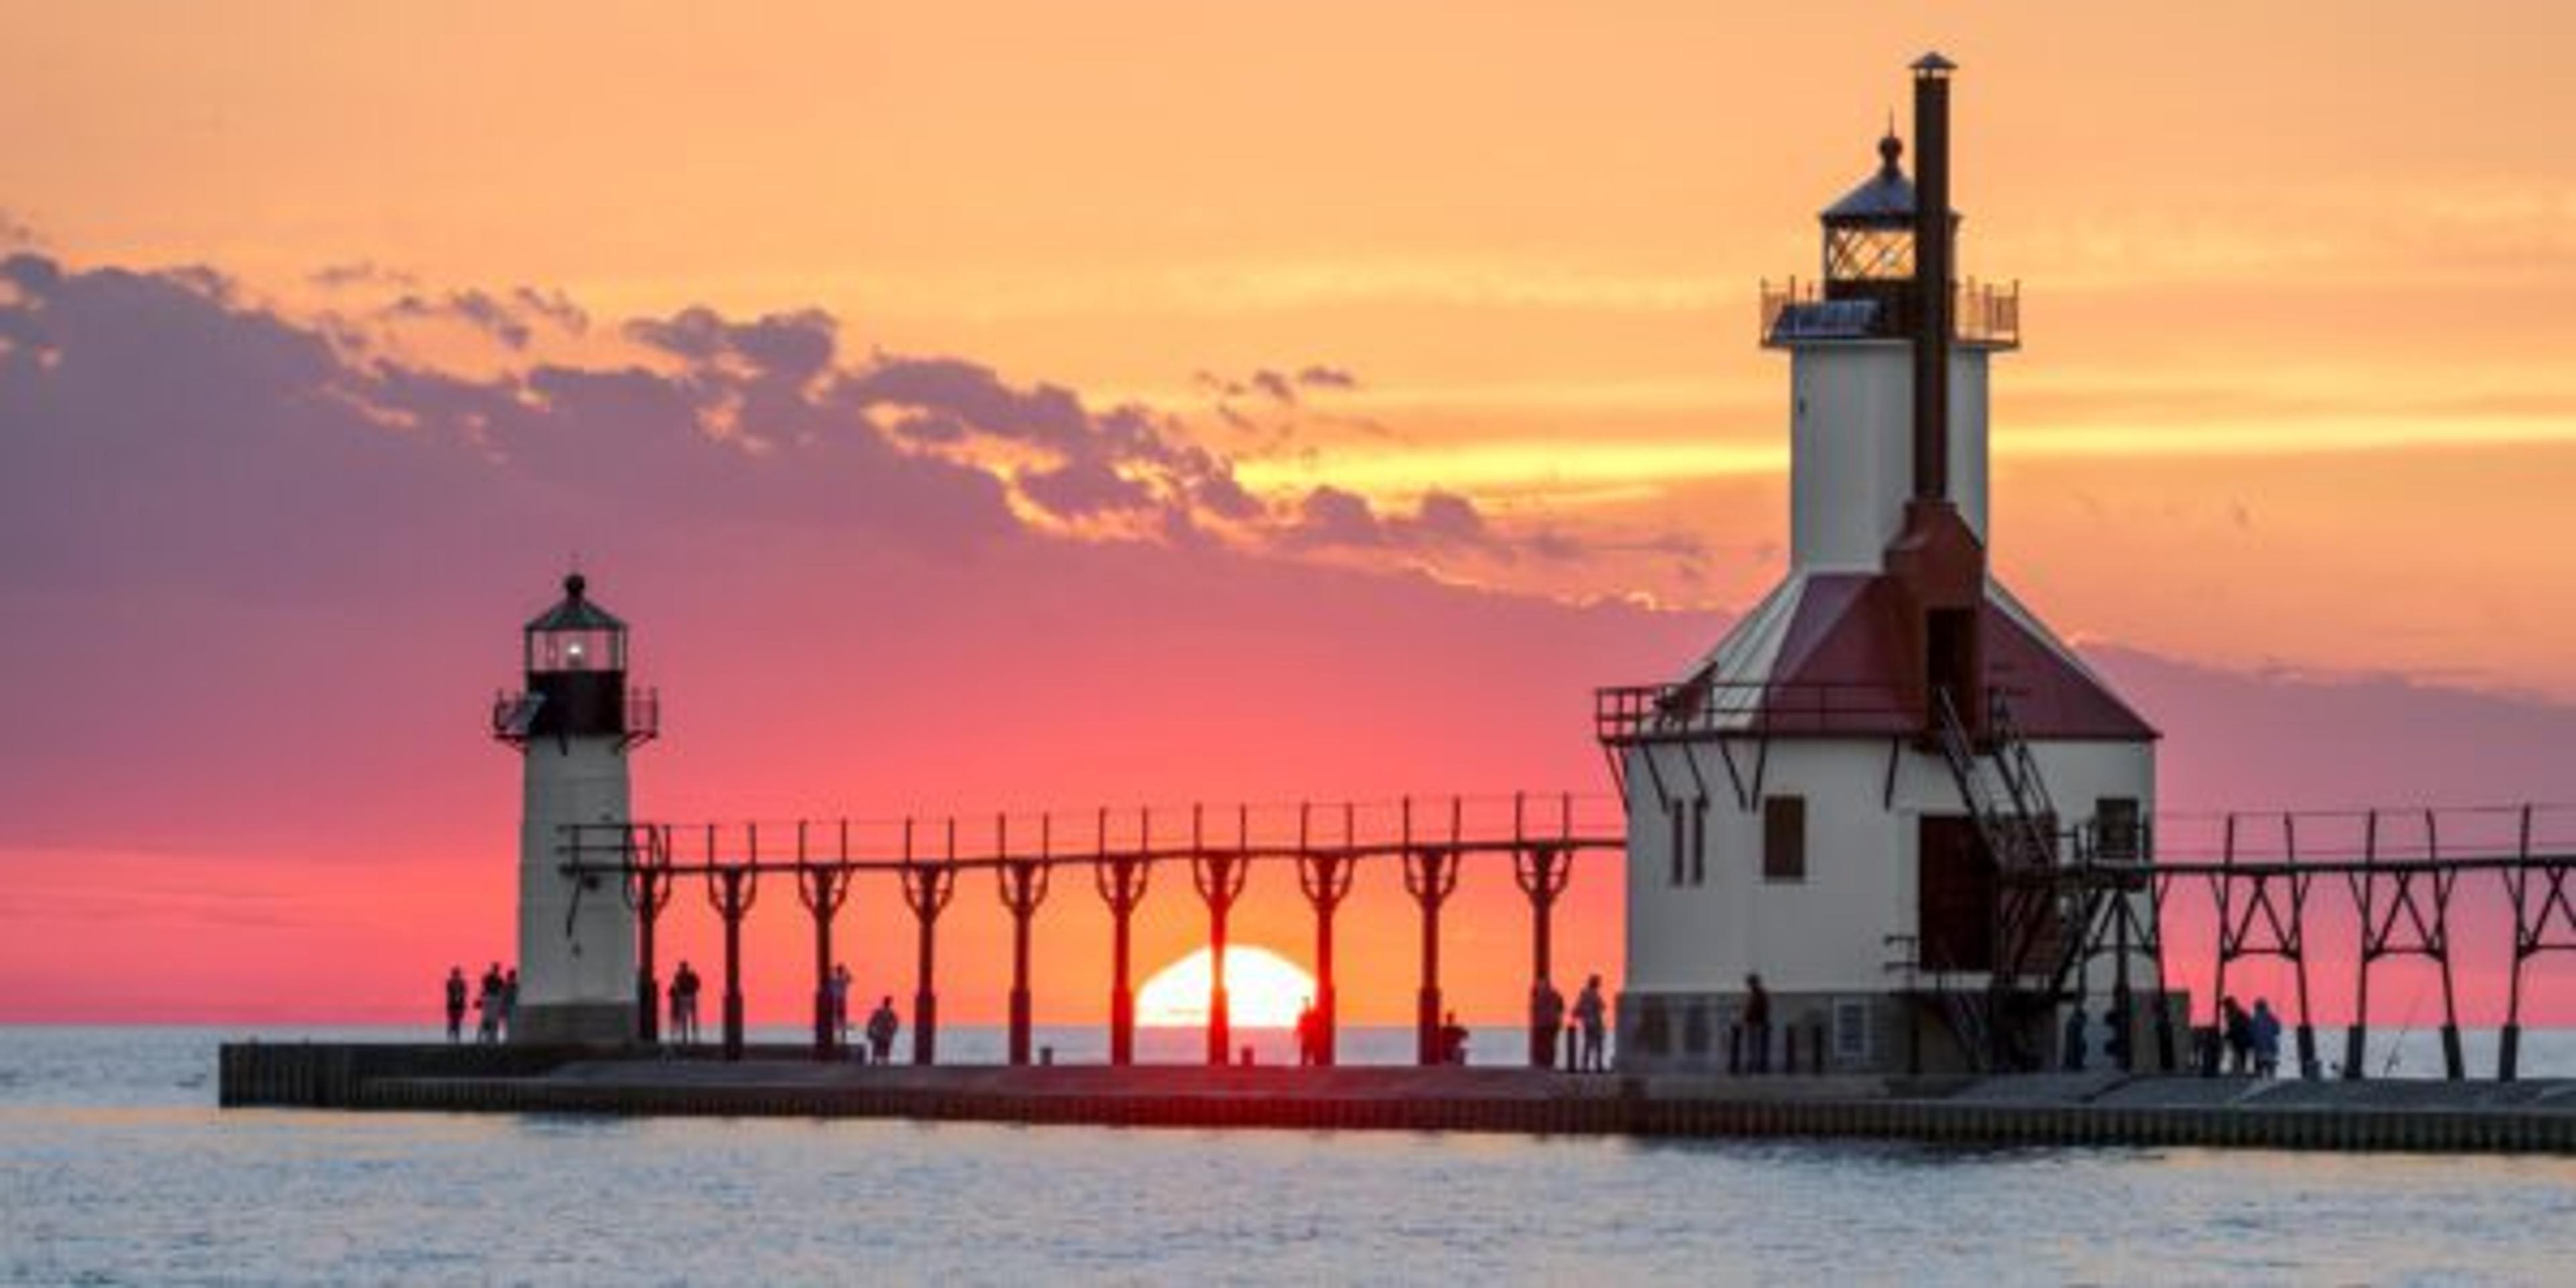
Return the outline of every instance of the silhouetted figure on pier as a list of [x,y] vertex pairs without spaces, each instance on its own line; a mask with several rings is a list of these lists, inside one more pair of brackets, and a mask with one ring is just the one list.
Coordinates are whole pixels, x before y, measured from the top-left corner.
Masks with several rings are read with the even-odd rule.
[[496,960],[488,968],[479,983],[476,999],[478,1018],[478,1042],[487,1044],[498,1041],[502,1020],[502,998],[503,978],[499,964]]
[[2235,998],[2229,995],[2221,1001],[2221,1037],[2228,1056],[2228,1072],[2241,1076],[2250,1072],[2254,1041],[2253,1025],[2250,1018]]
[[893,1048],[900,1029],[900,1022],[889,995],[881,998],[880,1004],[871,1015],[867,1024],[866,1035],[874,1062],[881,1065],[891,1063]]
[[852,975],[845,963],[836,963],[828,982],[828,998],[831,1025],[840,1045],[847,1047],[850,1033],[849,996],[852,985]]
[[503,1038],[515,1031],[515,1013],[519,992],[518,972],[514,966],[506,972],[502,983],[499,1010]]
[[1581,1030],[1581,1053],[1578,1067],[1580,1071],[1601,1071],[1605,1070],[1606,1005],[1602,995],[1600,977],[1596,974],[1589,977],[1574,1006],[1575,1019]]
[[693,1044],[700,1040],[697,1003],[700,990],[700,979],[688,962],[684,960],[679,963],[668,989],[672,1031],[674,1039],[683,1044]]
[[1439,1034],[1439,1055],[1442,1063],[1460,1065],[1467,1063],[1469,1035],[1468,1030],[1458,1023],[1454,1010],[1445,1015]]
[[1742,1026],[1747,1049],[1745,1067],[1749,1073],[1768,1073],[1770,1060],[1770,997],[1758,973],[1748,974],[1745,981],[1747,993],[1742,1012]]
[[444,987],[444,999],[447,1037],[450,1044],[461,1043],[462,1023],[469,1006],[469,986],[460,965],[452,966]]
[[1551,983],[1543,981],[1535,986],[1532,1009],[1532,1025],[1538,1041],[1532,1051],[1532,1066],[1542,1069],[1552,1069],[1557,1061],[1557,1031],[1564,1026],[1566,1003],[1561,993]]
[[1299,1066],[1320,1066],[1321,1027],[1319,1015],[1311,998],[1302,999],[1295,1023],[1295,1032]]
[[2266,999],[2257,998],[2249,1023],[2255,1075],[2269,1079],[2278,1075],[2282,1026]]
[[2083,1004],[2079,1001],[2070,1007],[2062,1031],[2062,1068],[2069,1072],[2080,1072],[2085,1068],[2087,1055],[2086,1034],[2090,1019]]

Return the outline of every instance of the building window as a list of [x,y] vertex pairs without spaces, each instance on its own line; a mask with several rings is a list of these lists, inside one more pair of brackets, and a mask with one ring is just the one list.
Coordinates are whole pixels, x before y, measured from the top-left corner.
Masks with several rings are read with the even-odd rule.
[[1806,877],[1805,801],[1800,796],[1769,796],[1764,801],[1764,831],[1763,876],[1767,882],[1803,882]]
[[1694,886],[1704,885],[1706,876],[1707,823],[1709,812],[1709,802],[1706,796],[1693,797],[1691,808],[1691,837],[1690,884]]
[[1665,804],[1668,824],[1668,884],[1678,887],[1684,883],[1684,862],[1687,826],[1684,799],[1668,799]]
[[2140,802],[2134,797],[2104,797],[2097,800],[2094,820],[2096,857],[2106,861],[2133,862],[2143,856]]

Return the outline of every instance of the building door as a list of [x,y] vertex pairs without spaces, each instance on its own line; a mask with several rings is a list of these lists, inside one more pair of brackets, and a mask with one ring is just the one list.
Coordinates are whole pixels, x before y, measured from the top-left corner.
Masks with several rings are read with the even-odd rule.
[[1918,941],[1920,967],[1926,971],[1985,972],[1993,969],[1996,886],[1995,868],[1972,819],[1965,815],[1926,816],[1919,819],[1918,874]]

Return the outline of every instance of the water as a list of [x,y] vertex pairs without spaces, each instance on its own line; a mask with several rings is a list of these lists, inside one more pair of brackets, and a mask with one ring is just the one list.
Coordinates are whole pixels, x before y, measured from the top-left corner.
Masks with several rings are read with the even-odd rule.
[[[0,1029],[0,1279],[11,1283],[718,1282],[1461,1281],[1724,1282],[2562,1282],[2576,1245],[2576,1161],[2118,1149],[1959,1150],[1896,1144],[1678,1143],[1394,1133],[1220,1132],[867,1122],[326,1114],[214,1110],[210,1029]],[[961,1053],[991,1038],[959,1031]]]

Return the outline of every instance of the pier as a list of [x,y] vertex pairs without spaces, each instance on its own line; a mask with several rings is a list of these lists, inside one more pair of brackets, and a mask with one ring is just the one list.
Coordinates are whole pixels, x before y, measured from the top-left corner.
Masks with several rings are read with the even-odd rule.
[[225,1106],[371,1111],[902,1119],[1157,1128],[1438,1131],[1658,1138],[1791,1137],[1907,1140],[1971,1146],[2112,1146],[2576,1154],[2576,1081],[2353,1083],[2099,1074],[1976,1079],[1644,1077],[1568,1074],[1509,1068],[955,1067],[816,1065],[795,1048],[752,1049],[744,1059],[603,1058],[599,1052],[531,1048],[248,1043],[223,1048],[221,1093]]

